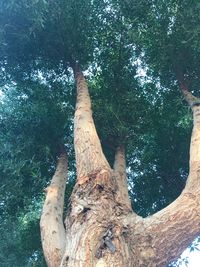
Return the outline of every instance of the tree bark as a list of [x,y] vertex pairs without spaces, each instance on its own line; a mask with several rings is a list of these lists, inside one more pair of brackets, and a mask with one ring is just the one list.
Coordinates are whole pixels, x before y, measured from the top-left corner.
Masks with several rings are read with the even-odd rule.
[[87,83],[80,68],[77,64],[74,70],[74,74],[76,82],[77,88],[77,98],[75,115],[74,122],[74,144],[76,159],[77,179],[79,184],[85,183],[91,175],[95,174],[100,171],[106,173],[110,171],[110,167],[103,153],[99,139],[97,134],[92,115],[91,105],[91,101],[89,95]]
[[62,257],[64,253],[65,245],[65,231],[63,221],[63,216],[64,196],[66,184],[67,174],[67,157],[66,152],[63,151],[60,156],[58,160],[56,171],[53,177],[50,185],[46,189],[46,197],[41,218],[40,224],[42,243],[45,258],[48,267],[59,267]]
[[152,248],[152,262],[147,266],[164,266],[171,261],[176,259],[181,254],[200,232],[200,112],[199,99],[193,96],[189,91],[184,88],[183,94],[191,107],[193,112],[193,124],[194,124],[192,133],[190,149],[190,169],[189,174],[185,188],[182,193],[174,202],[164,209],[150,217],[143,220],[144,224],[144,235],[149,237],[149,247]]
[[116,180],[117,186],[117,193],[116,200],[117,200],[125,205],[130,209],[131,209],[131,202],[129,198],[128,192],[128,188],[126,170],[125,149],[123,143],[117,147],[115,155],[114,168],[114,176]]
[[79,267],[121,266],[131,266],[129,248],[125,238],[121,233],[123,229],[121,219],[129,213],[130,209],[122,202],[116,200],[118,193],[118,185],[117,180],[113,171],[110,167],[102,151],[101,145],[97,134],[92,116],[91,107],[87,84],[80,68],[74,69],[77,86],[77,102],[75,115],[74,140],[77,168],[77,182],[71,197],[71,208],[65,222],[66,228],[66,251],[61,264],[62,267],[70,267],[75,266]]
[[[128,194],[126,178],[126,170],[124,150],[123,146],[119,146],[116,152],[114,170],[111,169],[103,153],[99,139],[97,134],[92,116],[91,105],[87,83],[79,67],[75,67],[74,71],[77,87],[77,100],[74,125],[74,143],[76,156],[77,170],[77,181],[72,194],[70,207],[65,222],[65,234],[61,222],[57,223],[60,227],[64,237],[64,241],[60,241],[59,251],[63,251],[63,244],[65,244],[65,251],[61,261],[59,256],[56,264],[48,262],[52,260],[50,252],[45,254],[48,266],[73,267],[162,267],[166,266],[169,262],[176,259],[182,252],[200,232],[200,106],[196,102],[191,103],[192,99],[190,94],[190,101],[194,116],[194,126],[192,136],[190,152],[190,172],[186,186],[181,195],[169,206],[157,213],[146,218],[142,218],[132,211]],[[49,251],[47,245],[52,246],[57,239],[53,239],[53,228],[48,226],[43,233],[44,239],[43,244],[44,250]],[[49,211],[48,200],[52,198],[50,194],[45,203],[43,215],[41,221],[45,221],[48,214],[50,212],[52,222],[59,217],[51,212],[54,206]],[[45,228],[43,222],[40,226]]]

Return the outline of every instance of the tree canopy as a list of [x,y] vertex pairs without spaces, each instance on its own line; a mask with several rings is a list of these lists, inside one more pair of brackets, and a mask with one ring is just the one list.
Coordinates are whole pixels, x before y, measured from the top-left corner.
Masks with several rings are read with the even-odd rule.
[[[188,87],[198,96],[198,84],[200,75],[199,58],[200,40],[199,36],[200,4],[193,1],[170,0],[126,1],[117,0],[91,1],[56,0],[12,1],[0,0],[0,87],[0,141],[1,145],[0,160],[0,218],[2,222],[0,229],[2,237],[0,244],[0,260],[3,267],[14,266],[18,267],[45,266],[41,250],[38,224],[44,194],[43,190],[49,183],[54,172],[60,147],[65,146],[69,154],[69,180],[67,186],[67,199],[69,199],[75,181],[75,168],[73,144],[73,115],[75,103],[75,94],[73,76],[74,65],[78,61],[88,80],[96,127],[105,153],[110,163],[114,163],[114,152],[117,145],[123,143],[126,147],[126,156],[130,198],[137,213],[144,217],[162,209],[178,197],[184,187],[188,172],[189,145],[192,123],[191,113],[181,95],[180,86]],[[8,261],[6,251],[12,251]]]

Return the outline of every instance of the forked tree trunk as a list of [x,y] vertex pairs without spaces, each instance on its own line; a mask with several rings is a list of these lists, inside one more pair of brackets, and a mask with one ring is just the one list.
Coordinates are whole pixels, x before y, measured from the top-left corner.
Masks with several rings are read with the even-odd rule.
[[[71,197],[71,206],[65,221],[65,236],[62,227],[60,229],[64,237],[64,241],[60,239],[60,245],[55,245],[59,247],[61,253],[64,243],[65,249],[62,260],[53,253],[49,256],[49,249],[45,244],[55,244],[55,240],[59,243],[58,239],[53,239],[52,228],[46,230],[49,234],[45,234],[43,229],[43,246],[47,261],[48,267],[141,267],[164,267],[172,260],[176,259],[180,254],[200,232],[200,106],[193,103],[192,107],[194,116],[194,127],[192,137],[190,155],[190,172],[187,184],[179,198],[166,208],[159,212],[146,218],[141,218],[132,211],[128,194],[126,178],[126,170],[124,150],[123,146],[119,146],[116,152],[114,170],[111,169],[103,153],[99,139],[93,121],[90,101],[87,84],[83,75],[79,68],[74,69],[77,88],[77,102],[75,115],[74,146],[75,146],[77,170],[77,181]],[[41,223],[42,229],[46,228],[42,226],[48,224],[54,224],[55,220],[55,216],[48,217],[44,212],[48,211],[47,205],[49,197],[47,193],[47,198],[45,202]],[[63,224],[59,221],[58,226]]]

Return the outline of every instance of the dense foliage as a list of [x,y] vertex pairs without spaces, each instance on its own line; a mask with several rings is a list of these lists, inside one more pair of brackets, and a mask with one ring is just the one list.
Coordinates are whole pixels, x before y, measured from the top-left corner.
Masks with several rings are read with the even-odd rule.
[[145,217],[163,208],[175,199],[184,187],[188,172],[188,154],[192,122],[191,114],[179,91],[180,78],[196,93],[200,74],[199,59],[199,35],[200,5],[194,1],[181,1],[177,0],[165,1],[116,1],[88,1],[56,0],[12,1],[0,0],[0,87],[0,141],[1,145],[0,158],[0,220],[4,223],[0,225],[1,238],[0,245],[0,260],[3,267],[14,266],[18,267],[45,266],[42,256],[38,225],[43,198],[43,191],[53,175],[60,146],[65,145],[69,154],[70,172],[66,195],[66,206],[72,189],[75,177],[73,142],[73,113],[75,102],[75,93],[71,68],[75,61],[79,61],[89,82],[95,122],[105,153],[112,165],[116,146],[120,143],[125,143],[127,151],[127,167],[130,195],[134,207],[137,213]]

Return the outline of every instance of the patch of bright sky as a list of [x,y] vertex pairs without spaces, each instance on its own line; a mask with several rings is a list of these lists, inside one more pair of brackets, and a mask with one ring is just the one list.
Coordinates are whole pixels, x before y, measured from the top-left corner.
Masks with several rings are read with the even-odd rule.
[[4,100],[4,95],[2,90],[0,88],[0,103],[3,104],[4,103],[3,98]]
[[195,250],[190,252],[190,249],[186,249],[183,253],[181,257],[182,258],[186,258],[186,257],[188,258],[188,262],[187,264],[183,262],[178,266],[183,267],[199,267],[200,265],[200,243],[197,247],[199,250],[195,249]]

